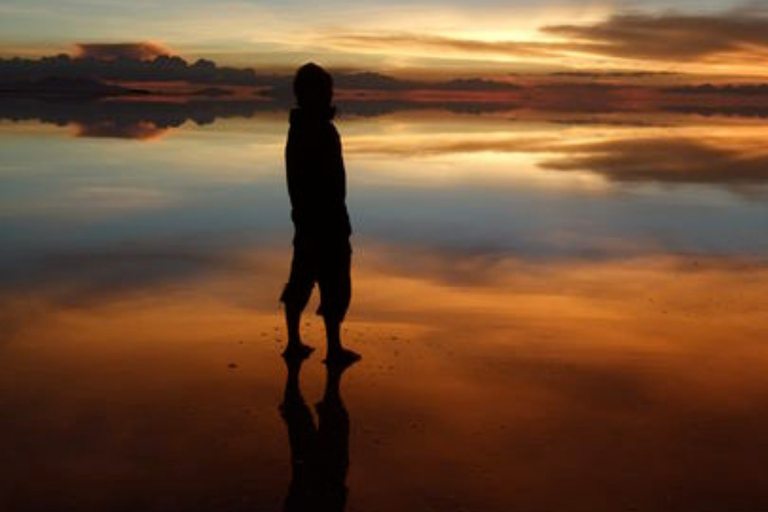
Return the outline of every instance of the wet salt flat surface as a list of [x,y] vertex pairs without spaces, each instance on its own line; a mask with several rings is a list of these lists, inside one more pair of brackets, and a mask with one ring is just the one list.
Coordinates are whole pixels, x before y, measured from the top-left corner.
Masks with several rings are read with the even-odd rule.
[[[552,118],[531,112],[502,112],[474,115],[429,110],[340,119],[348,172],[349,205],[354,227],[353,300],[343,336],[365,358],[341,375],[340,398],[321,419],[317,411],[328,377],[322,363],[322,323],[307,313],[304,340],[319,349],[301,368],[301,394],[316,426],[323,418],[335,444],[348,449],[346,511],[461,511],[558,510],[751,511],[768,509],[768,481],[761,469],[768,453],[768,349],[767,126],[756,120],[669,115],[610,115],[587,119]],[[0,497],[7,510],[145,510],[282,510],[293,493],[290,428],[299,428],[285,413],[287,370],[279,355],[286,338],[277,298],[289,270],[291,229],[282,165],[286,113],[268,111],[247,119],[220,119],[208,125],[99,131],[98,127],[0,122],[0,402],[4,460]]]

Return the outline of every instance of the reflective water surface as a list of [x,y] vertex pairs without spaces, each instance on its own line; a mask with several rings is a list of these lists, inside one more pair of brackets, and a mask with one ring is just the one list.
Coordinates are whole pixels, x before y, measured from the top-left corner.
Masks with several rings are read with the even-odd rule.
[[[341,375],[327,374],[319,353],[292,370],[278,356],[286,340],[278,298],[289,268],[291,230],[282,164],[287,112],[257,104],[245,112],[207,105],[188,107],[116,106],[17,106],[0,124],[0,399],[3,464],[0,492],[4,511],[72,511],[306,510],[306,502],[353,511],[751,511],[768,510],[768,436],[768,124],[758,119],[667,113],[543,113],[518,108],[447,110],[383,105],[352,109],[338,121],[345,148],[354,234],[353,300],[343,336],[365,358]],[[323,347],[322,322],[306,314],[305,342]],[[333,492],[321,500],[314,471]]]

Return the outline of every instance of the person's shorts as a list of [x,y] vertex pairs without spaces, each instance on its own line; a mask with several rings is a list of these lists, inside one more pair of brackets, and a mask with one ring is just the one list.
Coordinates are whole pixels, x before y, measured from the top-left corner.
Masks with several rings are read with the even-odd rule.
[[292,308],[303,310],[309,299],[315,283],[319,285],[321,301],[317,313],[328,320],[343,321],[351,301],[351,246],[348,239],[315,243],[298,238],[294,239],[294,249],[290,275],[280,300]]

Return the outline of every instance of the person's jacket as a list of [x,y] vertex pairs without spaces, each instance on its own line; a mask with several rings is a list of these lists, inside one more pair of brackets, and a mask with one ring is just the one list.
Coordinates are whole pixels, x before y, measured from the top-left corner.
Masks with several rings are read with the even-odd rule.
[[346,177],[339,134],[332,122],[333,110],[318,112],[297,108],[291,111],[289,132],[285,152],[288,190],[292,207],[292,219],[295,226],[297,235],[326,238],[347,238],[352,233],[346,203]]

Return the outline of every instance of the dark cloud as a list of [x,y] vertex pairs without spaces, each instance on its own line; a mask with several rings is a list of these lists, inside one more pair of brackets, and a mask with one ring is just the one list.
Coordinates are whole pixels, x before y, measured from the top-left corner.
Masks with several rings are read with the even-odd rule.
[[560,36],[573,40],[573,49],[617,57],[669,61],[701,60],[710,57],[736,53],[768,52],[768,18],[762,10],[742,10],[716,15],[694,15],[671,13],[657,15],[631,14],[617,15],[595,25],[563,25],[543,27],[542,31],[548,34]]
[[129,59],[142,60],[152,60],[159,56],[170,55],[171,51],[162,44],[154,42],[138,42],[134,43],[76,43],[77,57],[88,57],[103,60]]

